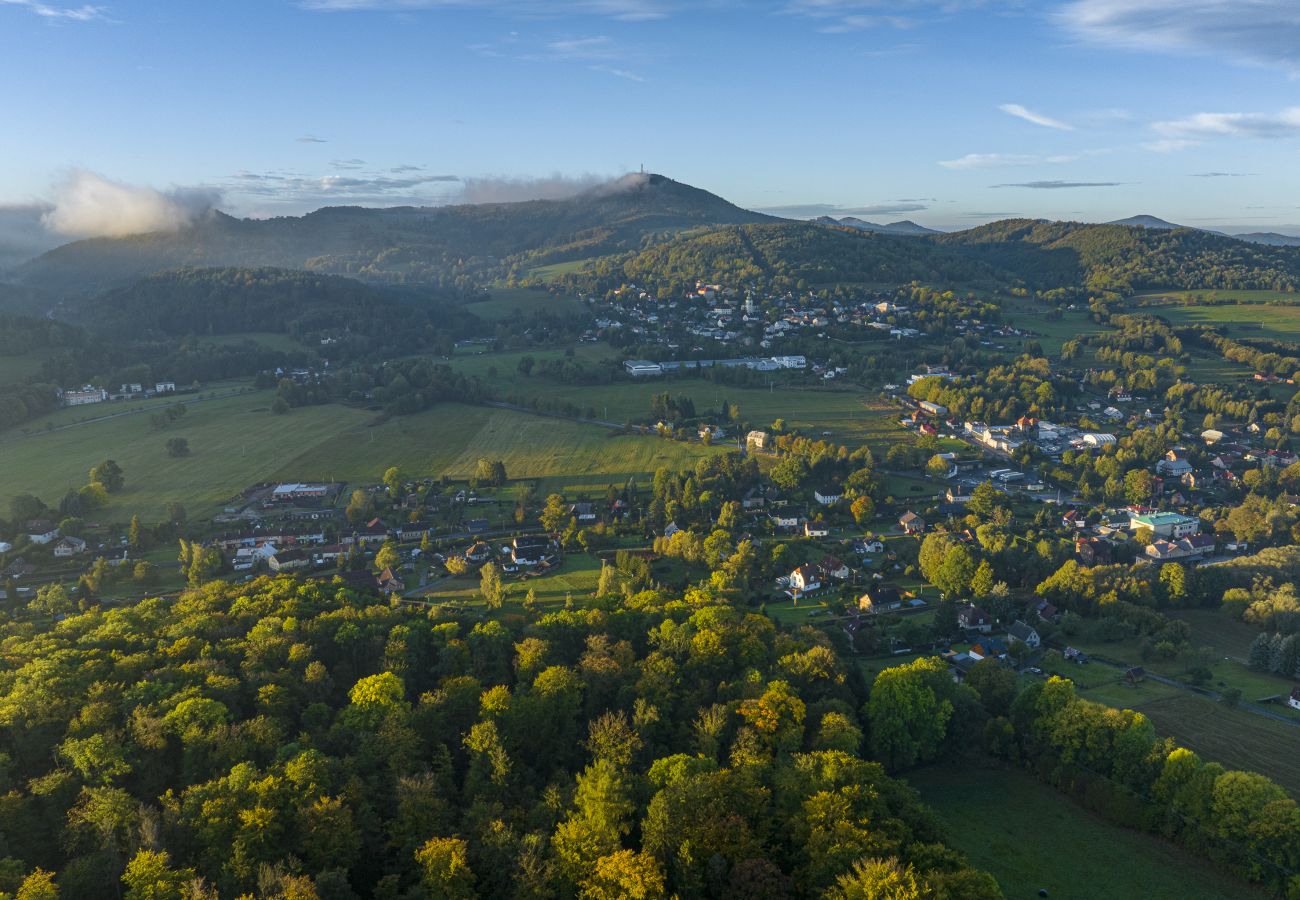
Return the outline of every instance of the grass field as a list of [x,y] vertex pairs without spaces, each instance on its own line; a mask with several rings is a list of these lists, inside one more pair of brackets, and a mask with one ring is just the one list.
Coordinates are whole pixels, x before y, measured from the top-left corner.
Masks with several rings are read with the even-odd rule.
[[1300,798],[1300,772],[1296,771],[1295,762],[1300,756],[1300,728],[1271,720],[1240,709],[1233,709],[1187,692],[1131,705],[1150,718],[1158,734],[1174,736],[1178,743],[1196,752],[1208,761],[1217,761],[1230,768],[1259,772],[1274,780],[1296,798]]
[[530,272],[532,276],[537,277],[545,281],[552,281],[559,276],[580,271],[591,260],[587,259],[581,259],[547,265],[533,268]]
[[43,351],[17,355],[0,355],[0,385],[18,382],[37,373],[46,355]]
[[1063,343],[1073,338],[1111,329],[1092,320],[1086,310],[1066,310],[1060,319],[1047,319],[1049,308],[1045,305],[1018,298],[1007,298],[1003,300],[1004,320],[1017,327],[1034,331],[1039,335],[1037,339],[1049,357],[1058,356]]
[[468,304],[465,310],[489,322],[501,321],[515,316],[520,313],[549,312],[556,314],[575,313],[582,311],[584,306],[573,296],[555,296],[545,291],[513,288],[494,287],[490,289],[491,299]]
[[1111,900],[1190,900],[1194,898],[1256,898],[1264,896],[1176,847],[1153,836],[1113,826],[1081,808],[1050,787],[1019,771],[990,768],[979,770],[937,766],[909,773],[906,778],[947,825],[947,842],[966,853],[973,864],[994,874],[1008,898],[1031,898],[1044,888],[1052,898],[1107,898]]
[[[601,564],[596,557],[583,553],[566,554],[560,569],[552,574],[521,580],[507,577],[505,582],[509,592],[504,608],[507,611],[521,611],[523,598],[531,587],[540,606],[561,609],[570,598],[575,606],[588,605],[596,591]],[[477,575],[449,579],[438,583],[423,596],[434,602],[449,601],[475,608],[483,607]]]
[[[1300,334],[1300,305],[1267,305],[1257,304],[1185,306],[1177,305],[1164,306],[1154,311],[1174,325],[1219,325],[1229,335],[1240,337],[1275,337],[1285,340],[1295,340]],[[1300,304],[1300,295],[1290,295],[1291,302]]]
[[1135,299],[1140,303],[1211,303],[1231,300],[1249,303],[1288,302],[1300,302],[1300,293],[1261,290],[1234,290],[1224,289],[1218,290],[1173,291],[1154,292],[1138,295]]
[[[158,517],[170,500],[182,501],[192,515],[210,514],[230,496],[257,481],[333,479],[351,482],[376,481],[387,467],[397,464],[413,475],[470,476],[478,457],[502,459],[511,478],[541,478],[543,491],[596,492],[634,476],[645,481],[658,467],[685,468],[701,455],[721,451],[652,437],[616,435],[607,430],[517,412],[449,404],[373,426],[374,413],[337,405],[300,408],[280,417],[269,413],[271,392],[256,393],[191,405],[185,419],[161,432],[152,429],[147,415],[126,416],[52,432],[39,433],[0,445],[5,475],[0,481],[0,509],[17,493],[30,492],[55,505],[66,490],[83,485],[90,466],[113,457],[126,471],[126,488],[112,500],[103,517],[125,517],[136,511],[147,518]],[[174,460],[165,453],[164,441],[175,435],[189,439],[191,456]]]
[[[739,406],[741,419],[765,427],[778,418],[786,419],[787,427],[819,436],[828,431],[827,439],[853,446],[863,444],[885,448],[904,435],[897,425],[899,410],[874,398],[869,392],[849,387],[827,387],[792,384],[788,376],[774,375],[770,386],[742,388],[719,385],[701,378],[660,378],[589,385],[566,385],[536,374],[529,377],[518,372],[519,361],[527,355],[538,361],[564,358],[563,351],[524,351],[484,352],[462,350],[452,359],[452,367],[485,380],[502,398],[540,398],[592,409],[597,417],[617,422],[642,420],[650,416],[652,396],[663,392],[690,397],[700,415],[719,408],[723,399]],[[611,358],[621,363],[621,357],[605,344],[582,344],[575,349],[573,359],[591,367]]]

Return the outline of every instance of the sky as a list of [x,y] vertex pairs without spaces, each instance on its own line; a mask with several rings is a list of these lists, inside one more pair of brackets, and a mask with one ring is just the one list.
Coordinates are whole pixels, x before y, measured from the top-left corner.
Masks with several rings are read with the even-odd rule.
[[709,190],[743,206],[798,218],[830,213],[956,229],[1014,215],[1100,222],[1141,213],[1195,226],[1300,232],[1300,2],[1296,0],[386,0],[95,0],[0,0],[0,212],[36,218],[50,234],[81,236],[168,226],[211,204],[239,216],[295,215],[327,204],[404,205],[558,196],[641,167]]

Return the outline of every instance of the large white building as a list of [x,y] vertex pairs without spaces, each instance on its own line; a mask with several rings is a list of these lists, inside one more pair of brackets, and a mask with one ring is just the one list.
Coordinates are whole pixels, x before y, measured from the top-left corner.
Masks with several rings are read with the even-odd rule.
[[107,390],[86,385],[79,389],[66,390],[61,393],[61,398],[66,406],[71,406],[92,404],[106,401],[108,397]]

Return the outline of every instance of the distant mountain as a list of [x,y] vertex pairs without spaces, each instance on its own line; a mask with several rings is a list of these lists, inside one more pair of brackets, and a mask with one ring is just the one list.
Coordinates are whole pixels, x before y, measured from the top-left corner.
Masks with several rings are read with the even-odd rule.
[[49,252],[16,269],[20,283],[62,295],[91,293],[128,284],[153,273],[183,267],[276,267],[344,275],[391,284],[466,285],[538,265],[637,249],[647,236],[702,226],[783,221],[773,217],[744,210],[710,193],[658,175],[633,175],[565,200],[418,208],[328,207],[303,216],[263,220],[237,219],[214,210],[179,231],[77,241]]
[[1104,224],[1134,227],[1140,227],[1163,230],[1171,230],[1184,227],[1167,221],[1154,216],[1142,214]]
[[828,216],[822,216],[812,220],[818,224],[855,228],[861,230],[870,232],[905,235],[937,234],[942,232],[929,229],[907,220],[886,224],[880,224],[871,222],[854,217],[845,217],[838,219]]
[[1300,252],[1292,248],[1266,246],[1190,228],[1161,228],[1120,224],[1093,224],[1020,219],[1000,221],[961,232],[936,236],[926,239],[958,250],[997,268],[1013,272],[1037,287],[1081,285],[1094,290],[1201,289],[1256,289],[1289,290],[1300,286]]
[[1234,239],[1260,244],[1275,246],[1300,247],[1300,237],[1273,232],[1250,232],[1231,235]]

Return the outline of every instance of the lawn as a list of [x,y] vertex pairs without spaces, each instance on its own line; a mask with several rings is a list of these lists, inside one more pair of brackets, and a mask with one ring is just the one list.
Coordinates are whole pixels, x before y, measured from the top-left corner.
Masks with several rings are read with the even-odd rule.
[[1198,753],[1204,760],[1220,762],[1228,768],[1259,772],[1276,782],[1300,800],[1300,774],[1294,764],[1300,756],[1300,727],[1275,721],[1241,709],[1236,709],[1185,691],[1178,691],[1161,697],[1124,704],[1145,714],[1152,722],[1158,734],[1172,736],[1177,743]]
[[[585,553],[566,554],[560,568],[551,574],[520,580],[506,575],[505,583],[509,592],[504,609],[508,611],[521,611],[523,599],[530,588],[535,592],[536,598],[541,607],[562,608],[570,598],[574,605],[585,605],[594,597],[599,577],[601,562],[595,557]],[[437,583],[424,596],[431,601],[452,601],[472,607],[482,607],[483,602],[479,592],[479,576],[475,574],[445,580]]]
[[[136,511],[147,519],[157,518],[170,500],[182,502],[193,517],[211,515],[230,497],[255,482],[270,480],[377,481],[388,466],[399,465],[412,475],[443,475],[467,479],[480,456],[503,460],[511,478],[540,478],[542,491],[596,492],[634,477],[644,483],[660,465],[676,470],[691,466],[699,456],[722,451],[658,438],[616,434],[606,429],[505,410],[449,404],[375,425],[375,413],[339,405],[304,407],[279,417],[269,412],[271,392],[258,392],[191,405],[185,418],[165,430],[154,430],[146,415],[123,416],[51,432],[41,432],[0,445],[5,475],[0,482],[0,509],[16,494],[29,491],[54,504],[68,488],[84,485],[89,468],[106,458],[114,458],[126,472],[126,488],[113,498],[104,516],[124,519]],[[163,445],[172,436],[186,437],[193,453],[186,458],[172,459]]]
[[[1010,325],[1035,332],[1036,339],[1050,359],[1058,356],[1063,343],[1074,338],[1111,329],[1094,321],[1085,309],[1064,310],[1060,319],[1048,319],[1047,314],[1051,308],[1043,304],[1017,298],[1003,299],[1004,318]],[[1013,338],[1005,340],[1014,342]]]
[[[765,428],[778,418],[786,419],[787,428],[852,446],[866,444],[883,451],[906,436],[896,423],[901,410],[853,387],[813,385],[793,381],[790,375],[771,372],[769,384],[762,387],[730,387],[697,377],[663,378],[593,384],[564,384],[537,374],[526,376],[518,371],[520,359],[531,356],[536,363],[566,357],[564,350],[483,352],[461,349],[451,361],[452,368],[481,378],[503,399],[527,400],[535,397],[595,412],[596,417],[616,422],[644,420],[650,416],[652,396],[665,392],[690,397],[701,416],[719,408],[723,399],[738,406],[741,419]],[[572,359],[595,368],[608,359],[620,365],[623,357],[606,344],[580,344],[574,350]]]
[[1257,898],[1263,895],[1173,845],[1154,837],[1110,824],[1079,807],[1058,792],[1019,770],[934,766],[904,776],[947,826],[947,842],[967,854],[973,864],[994,874],[1008,898],[1031,898],[1041,889],[1054,898],[1084,897],[1114,900],[1189,900],[1193,898]]
[[545,281],[552,281],[562,275],[578,272],[592,260],[588,259],[579,259],[536,267],[531,270],[529,274]]
[[[1300,333],[1300,305],[1268,305],[1261,303],[1250,304],[1185,306],[1179,305],[1163,306],[1154,311],[1174,325],[1219,325],[1229,335],[1240,337],[1277,337],[1284,340],[1296,340]],[[1291,303],[1300,303],[1300,295],[1286,295]]]
[[553,314],[572,314],[582,312],[585,306],[572,296],[555,296],[546,291],[514,288],[495,287],[489,290],[491,298],[466,305],[465,310],[489,322],[496,322],[526,314],[538,312],[549,312]]

